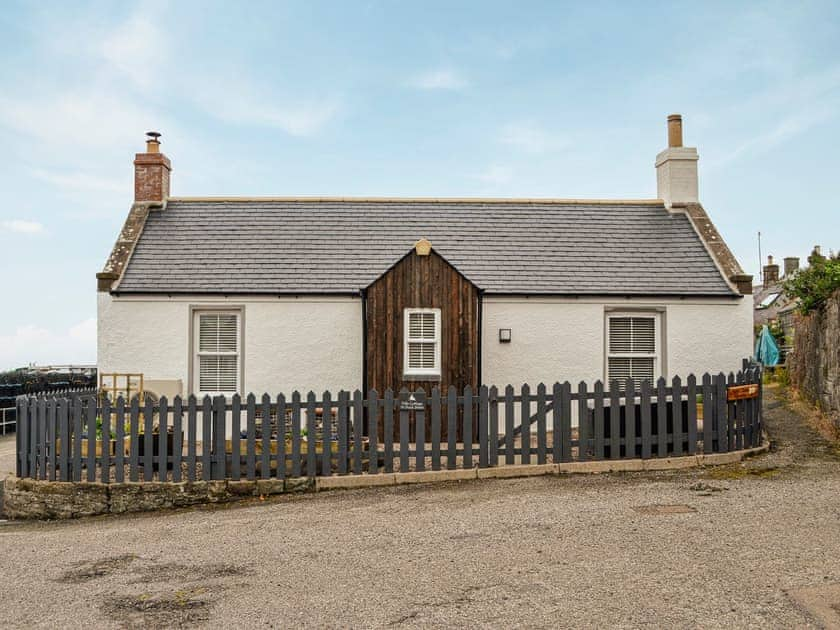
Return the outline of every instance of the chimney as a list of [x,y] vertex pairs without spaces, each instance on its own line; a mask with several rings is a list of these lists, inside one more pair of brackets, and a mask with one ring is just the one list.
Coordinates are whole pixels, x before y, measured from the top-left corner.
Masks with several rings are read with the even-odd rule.
[[779,277],[779,266],[774,263],[773,257],[771,254],[768,258],[768,264],[763,267],[764,283],[764,288],[767,288],[778,283]]
[[146,152],[136,154],[134,162],[135,170],[135,202],[156,203],[160,204],[168,198],[170,189],[170,177],[171,165],[169,160],[164,154],[160,153],[160,133],[152,131],[146,133]]
[[657,155],[655,163],[657,175],[657,196],[664,201],[665,205],[669,208],[699,201],[698,192],[698,175],[697,162],[699,158],[696,148],[683,146],[682,129],[682,117],[678,114],[672,114],[667,118],[668,134],[668,147]]
[[799,268],[800,261],[798,257],[784,257],[784,276],[788,277],[795,273]]

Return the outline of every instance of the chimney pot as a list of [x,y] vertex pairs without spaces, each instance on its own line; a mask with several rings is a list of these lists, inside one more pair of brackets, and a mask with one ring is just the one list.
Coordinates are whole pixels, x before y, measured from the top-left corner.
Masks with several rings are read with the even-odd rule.
[[159,153],[159,149],[160,143],[159,139],[161,135],[159,132],[154,131],[150,131],[146,133],[147,138],[146,142],[147,148],[147,153]]
[[680,114],[673,114],[668,116],[667,120],[668,124],[668,147],[683,147],[682,126],[682,118]]

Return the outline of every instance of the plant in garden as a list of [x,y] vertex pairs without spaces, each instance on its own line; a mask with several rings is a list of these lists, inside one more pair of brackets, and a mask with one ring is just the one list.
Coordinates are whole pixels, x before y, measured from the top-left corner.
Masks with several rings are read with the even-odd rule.
[[784,284],[784,290],[790,297],[799,299],[800,303],[799,309],[803,314],[807,314],[821,307],[830,296],[840,288],[840,255],[830,255],[826,258],[815,251],[809,257],[809,266],[792,275]]

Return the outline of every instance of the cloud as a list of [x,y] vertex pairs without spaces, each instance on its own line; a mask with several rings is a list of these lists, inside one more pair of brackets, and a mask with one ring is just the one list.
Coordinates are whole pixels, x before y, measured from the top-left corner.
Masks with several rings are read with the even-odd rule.
[[32,324],[28,324],[17,328],[12,334],[0,335],[0,370],[26,366],[31,363],[44,364],[94,364],[96,359],[96,319],[91,317],[63,330],[52,330]]
[[100,53],[107,63],[119,73],[127,77],[140,88],[150,88],[159,78],[161,69],[168,56],[168,48],[167,41],[158,26],[142,14],[135,14],[119,25],[102,41]]
[[[33,98],[16,100],[0,97],[0,123],[18,133],[33,137],[54,149],[60,144],[62,148],[73,147],[98,148],[118,146],[122,143],[129,144],[137,142],[143,131],[166,124],[160,115],[129,100],[118,96],[104,89],[43,94]],[[18,93],[32,93],[24,89]]]
[[476,179],[484,183],[494,185],[503,185],[511,182],[513,178],[513,171],[510,167],[499,165],[492,165],[484,171],[472,176]]
[[33,176],[58,188],[73,191],[88,191],[101,192],[124,193],[129,189],[129,184],[117,180],[78,171],[59,172],[40,169],[32,169]]
[[514,122],[506,125],[502,128],[499,139],[502,143],[528,153],[541,154],[560,149],[566,146],[567,142],[556,137],[538,125],[528,122]]
[[241,93],[233,98],[226,98],[223,103],[208,101],[204,102],[205,109],[212,115],[225,121],[239,124],[263,126],[276,128],[294,136],[310,136],[318,133],[334,118],[340,107],[334,103],[329,103],[279,106],[268,104],[271,99],[262,99]]
[[421,74],[411,79],[407,84],[411,87],[424,90],[459,90],[468,86],[468,83],[455,69],[443,68]]
[[0,221],[0,230],[21,234],[39,234],[44,232],[44,226],[39,222],[17,219],[8,220]]

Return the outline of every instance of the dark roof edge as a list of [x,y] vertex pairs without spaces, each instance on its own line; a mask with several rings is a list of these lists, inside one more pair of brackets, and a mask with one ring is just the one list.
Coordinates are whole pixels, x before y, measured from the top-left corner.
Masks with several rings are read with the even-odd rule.
[[[699,293],[695,294],[677,293],[571,293],[496,292],[481,290],[486,297],[550,298],[595,298],[624,299],[634,298],[657,299],[727,299],[736,300],[745,297],[739,293]],[[191,291],[126,291],[112,290],[111,294],[118,297],[139,295],[144,296],[205,296],[270,297],[360,297],[360,292],[369,286],[356,291],[264,292],[255,292],[217,291],[213,292]]]
[[496,204],[532,204],[536,205],[551,204],[580,205],[621,205],[664,206],[664,201],[660,199],[612,199],[538,198],[492,198],[470,197],[401,197],[329,196],[243,197],[198,197],[185,196],[181,197],[169,197],[168,201],[175,202],[222,203],[246,203],[250,202],[259,203],[275,202],[354,203],[473,203]]

